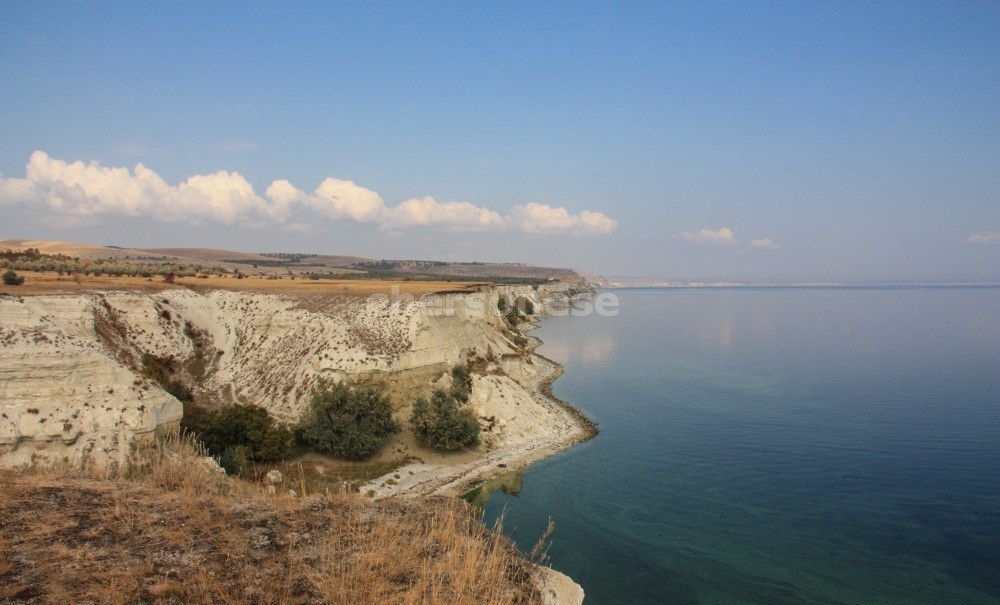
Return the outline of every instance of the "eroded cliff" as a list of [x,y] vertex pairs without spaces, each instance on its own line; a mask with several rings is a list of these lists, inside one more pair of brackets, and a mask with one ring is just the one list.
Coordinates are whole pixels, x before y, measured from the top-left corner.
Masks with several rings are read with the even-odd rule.
[[521,403],[532,399],[523,389],[537,379],[538,369],[498,310],[500,297],[528,300],[540,312],[551,289],[509,286],[483,287],[478,292],[442,293],[415,298],[397,294],[388,285],[384,296],[279,295],[221,290],[199,293],[185,288],[154,293],[116,291],[70,296],[0,297],[0,466],[11,467],[59,462],[104,466],[125,464],[136,442],[160,429],[176,426],[183,413],[182,403],[148,376],[150,360],[182,366],[197,397],[220,404],[239,402],[261,405],[282,421],[296,422],[307,405],[312,387],[320,378],[341,378],[447,368],[474,355],[492,360],[489,371],[475,379],[472,403],[478,414],[495,422],[488,444],[517,436],[513,431],[544,430],[518,426],[504,432]]

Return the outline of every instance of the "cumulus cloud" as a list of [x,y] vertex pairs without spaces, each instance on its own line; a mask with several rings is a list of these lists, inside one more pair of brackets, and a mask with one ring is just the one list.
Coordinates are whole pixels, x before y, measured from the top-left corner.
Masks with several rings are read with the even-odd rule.
[[390,211],[384,228],[393,229],[417,226],[442,226],[450,229],[464,231],[482,231],[499,230],[505,228],[506,222],[500,214],[494,211],[463,202],[439,202],[430,196],[406,200]]
[[973,233],[967,239],[968,242],[973,243],[985,244],[994,243],[1000,243],[1000,231],[983,231],[985,232]]
[[42,151],[35,151],[26,166],[26,178],[0,178],[0,204],[7,205],[21,204],[45,208],[49,213],[77,217],[97,217],[107,215],[136,217],[145,216],[164,221],[187,220],[194,222],[210,221],[229,224],[262,216],[283,219],[282,210],[254,193],[252,185],[238,173],[221,171],[208,175],[196,175],[175,186],[170,186],[156,173],[139,162],[134,169],[101,166],[95,162],[67,162],[50,157]]
[[312,195],[308,197],[306,204],[323,217],[335,220],[351,220],[363,223],[380,223],[386,218],[387,210],[385,203],[376,192],[356,184],[352,181],[326,178],[316,189]]
[[716,230],[704,228],[695,233],[687,232],[682,232],[681,236],[684,240],[692,243],[713,245],[726,246],[736,245],[739,243],[735,236],[734,232],[728,227],[723,227]]
[[[170,185],[154,171],[139,162],[133,169],[103,166],[95,162],[64,162],[37,150],[30,157],[24,178],[6,178],[0,175],[0,206],[20,205],[42,210],[49,216],[93,220],[108,216],[145,217],[160,221],[214,222],[224,224],[260,225],[270,223],[283,223],[298,211],[328,220],[345,220],[376,225],[388,234],[415,227],[435,227],[458,231],[500,231],[509,227],[531,234],[552,234],[591,235],[611,233],[618,223],[602,213],[584,210],[574,215],[564,208],[535,203],[517,206],[507,215],[466,202],[440,202],[431,196],[407,200],[394,207],[388,207],[379,194],[349,180],[326,178],[309,194],[286,180],[274,180],[260,196],[249,181],[237,172],[221,171],[206,175],[195,175],[176,185]],[[295,216],[299,221],[288,228],[299,228],[307,224],[308,216]]]
[[547,204],[533,203],[515,206],[507,219],[512,226],[526,233],[533,234],[550,234],[561,233],[577,235],[594,235],[611,233],[616,227],[618,223],[601,212],[596,212],[584,210],[577,214],[571,214],[565,207],[553,207]]
[[778,244],[777,244],[771,239],[767,237],[763,237],[756,239],[752,240],[749,245],[754,248],[761,249],[775,249],[779,248]]

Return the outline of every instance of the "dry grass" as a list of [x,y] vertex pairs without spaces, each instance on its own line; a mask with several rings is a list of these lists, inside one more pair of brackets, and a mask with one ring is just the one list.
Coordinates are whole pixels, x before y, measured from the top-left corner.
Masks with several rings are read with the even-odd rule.
[[540,597],[532,581],[530,566],[499,531],[488,532],[464,503],[450,499],[372,504],[346,492],[294,498],[268,495],[259,487],[232,481],[204,464],[189,440],[151,448],[129,478],[83,478],[51,472],[0,475],[4,488],[0,493],[0,603],[178,604],[183,603],[276,604],[332,603],[337,604],[385,603],[442,605],[538,603]]
[[340,296],[368,296],[374,294],[405,294],[417,297],[432,293],[458,291],[473,291],[478,284],[471,282],[382,280],[375,279],[363,280],[309,279],[305,278],[289,279],[272,279],[256,276],[240,279],[230,276],[209,276],[205,278],[188,277],[177,278],[173,284],[166,283],[160,276],[150,278],[106,276],[61,276],[54,272],[18,271],[19,275],[26,277],[22,286],[0,286],[0,291],[10,295],[21,296],[60,294],[77,294],[111,290],[133,290],[152,292],[185,287],[198,291],[218,289],[276,294]]

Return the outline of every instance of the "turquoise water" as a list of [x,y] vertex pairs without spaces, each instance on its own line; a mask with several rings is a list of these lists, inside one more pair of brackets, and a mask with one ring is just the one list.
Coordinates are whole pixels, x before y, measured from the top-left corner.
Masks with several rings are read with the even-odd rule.
[[1000,289],[718,289],[714,290],[619,290],[620,315],[548,318],[536,334],[546,342],[538,351],[567,366],[553,390],[600,424],[601,435],[526,470],[519,496],[495,492],[485,507],[487,523],[506,508],[506,530],[526,551],[541,534],[550,515],[557,522],[549,563],[584,585],[589,605],[662,604],[736,604],[967,605],[1000,603]]

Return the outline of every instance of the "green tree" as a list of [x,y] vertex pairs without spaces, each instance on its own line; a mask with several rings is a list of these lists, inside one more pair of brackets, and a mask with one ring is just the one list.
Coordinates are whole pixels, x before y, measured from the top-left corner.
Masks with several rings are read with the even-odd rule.
[[471,393],[472,385],[472,378],[467,366],[460,364],[456,364],[452,369],[451,373],[452,377],[452,381],[451,394],[462,403],[466,403]]
[[7,270],[3,275],[3,281],[5,285],[18,286],[24,283],[24,277],[20,276],[13,270]]
[[211,411],[191,403],[185,406],[182,428],[194,433],[212,455],[218,458],[221,466],[229,473],[246,474],[253,463],[279,461],[290,455],[293,437],[288,427],[272,418],[265,409],[254,405],[234,405],[215,411]]
[[480,427],[473,413],[467,409],[460,409],[459,399],[438,390],[432,394],[430,401],[423,398],[418,398],[414,404],[410,422],[415,435],[420,442],[430,447],[443,450],[454,450],[479,444]]
[[400,431],[400,427],[392,417],[392,408],[387,396],[374,387],[362,385],[348,385],[342,382],[323,381],[316,388],[313,393],[309,412],[296,431],[300,441],[315,450],[353,460],[369,457],[379,449],[389,435]]

